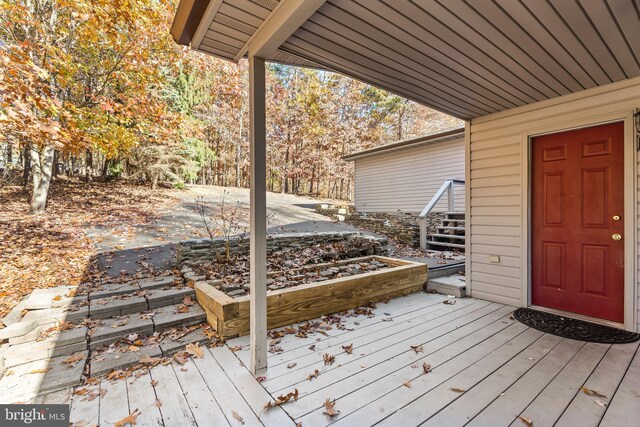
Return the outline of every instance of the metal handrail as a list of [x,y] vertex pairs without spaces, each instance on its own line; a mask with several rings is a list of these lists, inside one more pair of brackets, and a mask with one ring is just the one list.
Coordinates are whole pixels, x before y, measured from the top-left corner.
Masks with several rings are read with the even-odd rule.
[[463,185],[465,184],[465,180],[457,179],[447,179],[425,207],[418,217],[420,226],[420,246],[422,250],[426,249],[426,240],[427,234],[426,225],[427,217],[443,196],[447,192],[448,204],[448,208],[449,212],[453,212],[455,210],[454,185],[458,184]]

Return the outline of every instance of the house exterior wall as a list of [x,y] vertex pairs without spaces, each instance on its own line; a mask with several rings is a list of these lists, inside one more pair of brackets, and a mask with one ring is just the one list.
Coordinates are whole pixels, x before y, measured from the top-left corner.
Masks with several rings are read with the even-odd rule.
[[[438,190],[447,178],[464,179],[465,173],[465,158],[464,137],[457,139],[407,147],[391,151],[385,151],[355,160],[355,206],[358,212],[405,212],[420,213]],[[465,192],[464,186],[455,186],[456,210],[464,210]],[[444,196],[433,211],[447,211],[447,200]]]
[[[640,78],[635,78],[502,112],[472,120],[468,126],[467,144],[468,160],[467,190],[470,196],[467,211],[467,226],[470,231],[467,278],[473,296],[518,306],[527,306],[529,301],[529,141],[531,136],[617,121],[625,120],[625,217],[633,220],[625,222],[625,327],[632,329],[638,327],[640,287],[636,266],[639,249],[637,194],[640,180],[632,117],[634,109],[640,108]],[[488,262],[491,255],[500,255],[500,263]]]

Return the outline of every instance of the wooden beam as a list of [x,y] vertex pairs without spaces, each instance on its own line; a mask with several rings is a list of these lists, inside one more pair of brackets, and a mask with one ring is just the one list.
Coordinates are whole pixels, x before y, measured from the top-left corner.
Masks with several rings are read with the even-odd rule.
[[250,315],[251,371],[255,374],[267,368],[267,346],[266,249],[266,125],[265,102],[265,59],[253,56],[249,60],[250,88],[250,233]]
[[323,5],[326,0],[281,0],[271,13],[244,45],[234,59],[237,63],[247,52],[249,57],[256,56],[266,58],[271,57],[274,52],[310,17]]

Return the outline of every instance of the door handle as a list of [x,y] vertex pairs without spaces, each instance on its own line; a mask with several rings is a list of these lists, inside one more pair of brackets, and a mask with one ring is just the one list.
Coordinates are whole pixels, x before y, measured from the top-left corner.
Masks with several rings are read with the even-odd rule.
[[617,234],[613,234],[612,237],[613,240],[618,241],[622,239],[622,236],[621,235],[616,233]]

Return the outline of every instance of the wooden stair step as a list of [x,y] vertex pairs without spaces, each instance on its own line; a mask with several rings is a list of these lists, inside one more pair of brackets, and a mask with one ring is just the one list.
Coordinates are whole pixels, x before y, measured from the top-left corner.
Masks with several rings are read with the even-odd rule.
[[441,242],[428,240],[427,242],[428,246],[438,246],[456,248],[461,249],[465,249],[465,245],[463,244],[451,243],[445,242]]
[[446,238],[453,239],[464,240],[466,236],[462,235],[448,234],[429,234],[428,237],[435,238]]

